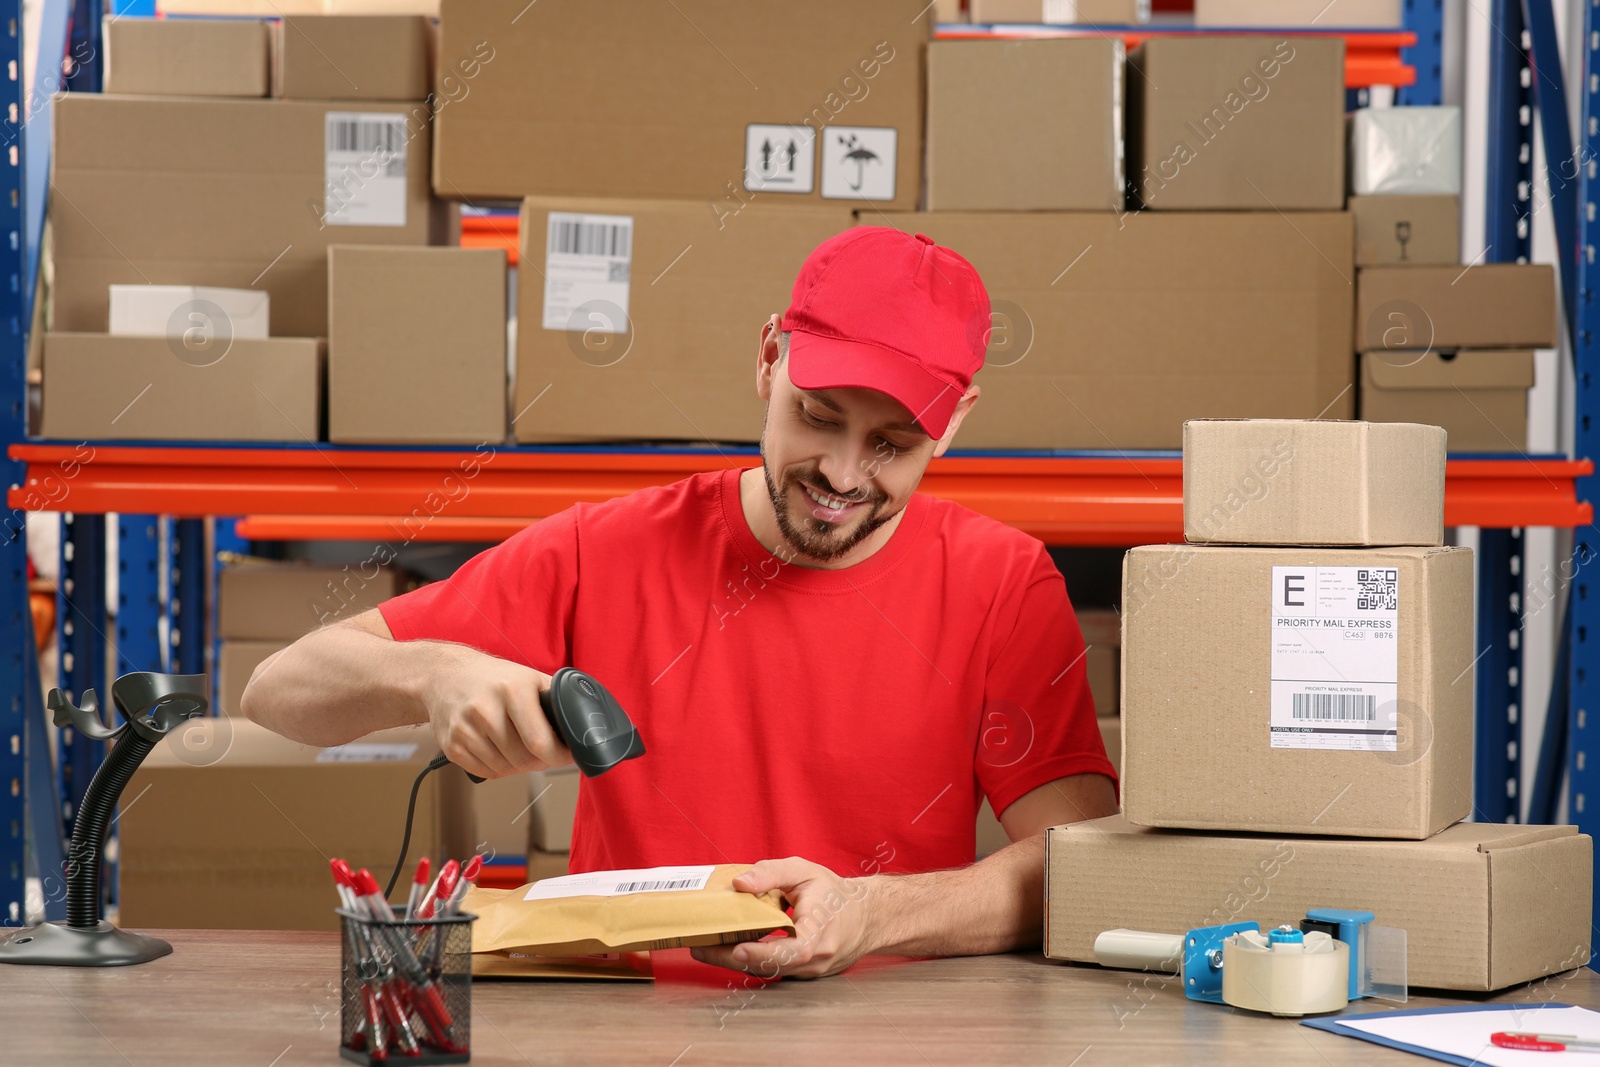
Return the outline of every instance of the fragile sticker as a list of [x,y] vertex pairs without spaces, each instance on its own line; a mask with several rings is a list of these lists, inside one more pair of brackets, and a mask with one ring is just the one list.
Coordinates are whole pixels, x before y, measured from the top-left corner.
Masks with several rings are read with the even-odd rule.
[[648,892],[678,892],[704,889],[715,868],[711,865],[645,868],[589,872],[543,879],[531,885],[523,899],[527,901],[582,896],[614,896]]
[[317,755],[316,761],[320,763],[338,762],[343,763],[408,762],[416,755],[418,745],[410,743],[353,742],[343,745],[325,748]]
[[559,212],[548,213],[543,328],[552,330],[625,334],[631,331],[628,315],[634,223],[633,217]]
[[1357,751],[1396,751],[1398,732],[1398,570],[1393,567],[1274,567],[1272,571],[1271,660],[1271,747]]
[[821,197],[829,199],[839,199],[888,201],[895,199],[897,147],[897,132],[896,128],[828,127],[823,130]]
[[744,185],[747,191],[810,194],[814,187],[816,134],[809,126],[753,125],[746,126],[745,167]]
[[400,227],[406,225],[407,203],[407,163],[408,141],[404,116],[385,113],[327,112],[325,120],[325,201],[322,222],[326,225]]

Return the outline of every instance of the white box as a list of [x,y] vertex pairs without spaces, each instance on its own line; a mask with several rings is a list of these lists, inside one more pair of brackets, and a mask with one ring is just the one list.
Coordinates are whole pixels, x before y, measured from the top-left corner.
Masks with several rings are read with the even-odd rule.
[[269,335],[269,295],[266,291],[198,286],[112,284],[110,288],[109,334],[116,336],[182,337],[194,330],[200,330],[207,339],[267,339]]
[[1416,107],[1360,108],[1351,114],[1349,147],[1351,191],[1354,195],[1394,194],[1417,195],[1459,195],[1461,190],[1462,160],[1460,108],[1454,107]]

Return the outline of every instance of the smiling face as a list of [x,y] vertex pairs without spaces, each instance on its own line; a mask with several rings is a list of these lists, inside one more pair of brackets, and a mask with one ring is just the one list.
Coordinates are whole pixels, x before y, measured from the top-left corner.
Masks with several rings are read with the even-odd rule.
[[846,567],[880,548],[915,491],[930,460],[944,452],[960,420],[976,396],[976,388],[961,401],[944,437],[936,441],[923,432],[904,405],[882,393],[858,387],[808,391],[795,387],[787,374],[787,355],[774,319],[764,331],[762,360],[758,367],[758,391],[767,404],[761,447],[765,485],[777,533],[806,563]]

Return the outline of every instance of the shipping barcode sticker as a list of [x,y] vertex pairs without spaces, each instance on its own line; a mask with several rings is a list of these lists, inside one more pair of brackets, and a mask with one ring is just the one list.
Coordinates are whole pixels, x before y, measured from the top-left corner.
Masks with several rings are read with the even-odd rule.
[[335,762],[405,762],[411,760],[417,752],[418,745],[409,743],[353,742],[323,749],[316,758],[318,763]]
[[715,867],[707,865],[600,871],[542,879],[531,886],[523,899],[528,901],[583,896],[613,896],[647,892],[693,891],[705,888]]
[[633,217],[552,212],[548,216],[543,328],[550,330],[627,334],[631,330],[628,318],[634,224]]
[[1274,567],[1272,573],[1270,714],[1271,747],[1360,751],[1397,751],[1398,651],[1398,569],[1391,567]]
[[400,227],[406,225],[407,203],[407,163],[408,141],[405,116],[386,113],[329,112],[325,121],[325,159],[326,185],[323,223],[327,225]]

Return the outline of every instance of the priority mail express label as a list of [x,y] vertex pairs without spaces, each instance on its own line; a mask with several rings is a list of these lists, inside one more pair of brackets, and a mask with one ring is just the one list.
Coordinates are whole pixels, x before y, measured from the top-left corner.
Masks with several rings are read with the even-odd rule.
[[1302,567],[1276,566],[1272,568],[1271,701],[1271,747],[1365,751],[1397,751],[1398,649],[1398,569],[1391,567]]

